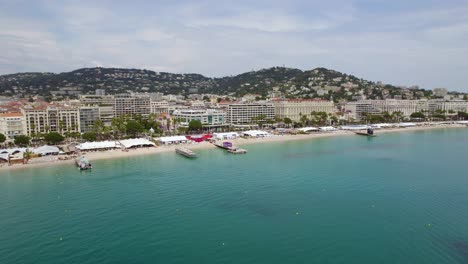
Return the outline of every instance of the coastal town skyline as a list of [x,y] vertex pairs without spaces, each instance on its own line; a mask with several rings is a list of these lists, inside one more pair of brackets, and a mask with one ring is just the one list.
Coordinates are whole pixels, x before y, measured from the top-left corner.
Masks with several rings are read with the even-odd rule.
[[104,67],[139,68],[165,72],[186,73],[194,72],[213,77],[226,76],[273,66],[283,66],[305,70],[317,67],[325,67],[369,79],[397,85],[419,85],[427,89],[442,87],[455,91],[468,92],[464,73],[467,67],[465,42],[468,19],[464,15],[468,9],[468,4],[460,1],[431,1],[431,5],[421,1],[408,3],[401,1],[371,3],[367,1],[330,1],[326,3],[315,1],[294,1],[286,5],[280,2],[262,2],[249,3],[242,1],[220,4],[215,1],[163,3],[136,2],[136,4],[85,1],[60,3],[45,1],[30,2],[20,1],[11,2],[1,1],[0,48],[4,51],[0,57],[0,75],[21,72],[64,72],[79,68],[100,66]]

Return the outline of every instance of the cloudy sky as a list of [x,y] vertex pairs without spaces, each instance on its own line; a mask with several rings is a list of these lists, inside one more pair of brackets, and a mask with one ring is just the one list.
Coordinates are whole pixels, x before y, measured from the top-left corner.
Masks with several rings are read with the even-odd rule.
[[140,68],[181,73],[193,72],[212,77],[230,75],[275,66],[295,67],[305,70],[317,67],[325,67],[352,74],[367,79],[400,85],[418,84],[425,88],[446,87],[453,90],[468,91],[468,0],[326,0],[285,0],[235,1],[209,0],[190,1],[174,0],[134,0],[130,1],[112,0],[48,1],[34,0],[0,0],[0,74],[30,71],[43,71],[62,72],[84,67],[111,67]]

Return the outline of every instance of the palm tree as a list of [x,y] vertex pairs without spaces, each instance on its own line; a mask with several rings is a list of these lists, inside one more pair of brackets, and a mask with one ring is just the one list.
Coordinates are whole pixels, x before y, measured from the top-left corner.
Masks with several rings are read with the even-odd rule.
[[403,112],[399,111],[395,112],[393,112],[392,115],[393,119],[397,122],[400,122],[404,115]]
[[59,126],[59,133],[60,133],[64,132],[62,131],[64,126],[64,122],[65,121],[61,120],[59,122],[58,128]]
[[28,149],[24,152],[23,157],[23,161],[25,164],[28,163],[28,162],[31,158],[32,152],[28,151],[30,150]]
[[303,127],[304,126],[305,126],[309,120],[306,115],[301,115],[300,120],[300,121]]
[[382,117],[384,118],[385,122],[390,122],[392,119],[392,115],[388,112],[386,111],[382,113]]

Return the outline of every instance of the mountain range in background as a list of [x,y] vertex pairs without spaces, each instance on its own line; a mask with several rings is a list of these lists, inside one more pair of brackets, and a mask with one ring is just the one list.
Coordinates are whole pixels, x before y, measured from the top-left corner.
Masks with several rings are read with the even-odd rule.
[[[198,74],[178,74],[137,69],[109,68],[84,68],[69,72],[59,73],[19,73],[0,76],[0,95],[20,97],[43,96],[47,98],[72,98],[80,94],[93,94],[96,89],[103,89],[108,94],[114,94],[130,92],[160,92],[166,94],[182,94],[186,95],[191,93],[241,96],[247,94],[258,94],[260,98],[275,97],[298,98],[317,98],[338,100],[357,100],[361,98],[374,99],[410,99],[433,98],[440,95],[434,94],[433,90],[424,90],[416,86],[410,87],[397,87],[392,85],[369,81],[322,67],[307,71],[292,68],[278,67],[265,69],[243,73],[238,75],[219,78],[211,78]],[[454,92],[447,93],[459,97],[463,97],[464,93]]]

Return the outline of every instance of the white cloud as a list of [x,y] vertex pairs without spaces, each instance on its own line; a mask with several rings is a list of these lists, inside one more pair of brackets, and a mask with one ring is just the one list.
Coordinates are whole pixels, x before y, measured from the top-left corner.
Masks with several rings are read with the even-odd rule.
[[170,39],[174,37],[174,35],[155,28],[147,28],[149,29],[144,29],[138,32],[137,31],[136,37],[141,40],[145,41],[154,42]]
[[200,17],[189,20],[186,25],[192,27],[225,27],[241,29],[255,30],[269,32],[296,32],[314,30],[323,30],[329,28],[331,25],[326,21],[307,21],[292,16],[271,12],[255,12],[242,13],[225,17],[214,17],[210,18]]

